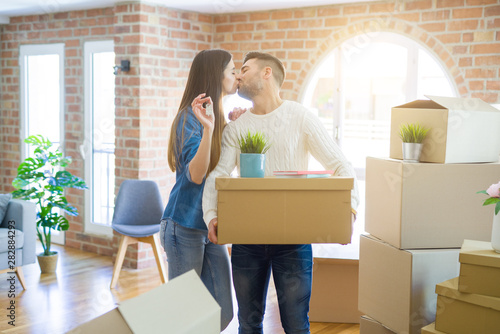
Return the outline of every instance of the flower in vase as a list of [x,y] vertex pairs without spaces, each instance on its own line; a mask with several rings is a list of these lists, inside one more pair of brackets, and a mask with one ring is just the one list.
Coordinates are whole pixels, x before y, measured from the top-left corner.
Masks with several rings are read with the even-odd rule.
[[495,204],[495,215],[497,215],[500,211],[500,182],[493,184],[486,190],[480,191],[477,193],[483,193],[489,195],[490,197],[484,201],[483,206],[486,205]]

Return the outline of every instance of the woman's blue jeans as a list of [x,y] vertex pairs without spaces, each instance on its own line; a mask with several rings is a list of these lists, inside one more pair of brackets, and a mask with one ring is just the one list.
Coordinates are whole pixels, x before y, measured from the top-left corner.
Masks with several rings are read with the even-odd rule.
[[259,334],[263,333],[262,321],[264,316],[267,291],[271,272],[272,272],[277,294],[282,326],[287,334],[310,334],[308,315],[312,284],[312,274],[313,262],[311,245],[233,245],[231,256],[233,279],[238,305],[239,334]]
[[197,272],[203,282],[211,294],[218,303],[221,308],[221,332],[229,324],[233,317],[233,308],[231,290],[231,283],[228,251],[226,246],[213,244],[208,240],[207,231],[198,230],[184,227],[169,219],[167,220],[162,220],[160,231],[160,238],[167,255],[168,269],[168,276],[169,280],[185,273],[193,269]]

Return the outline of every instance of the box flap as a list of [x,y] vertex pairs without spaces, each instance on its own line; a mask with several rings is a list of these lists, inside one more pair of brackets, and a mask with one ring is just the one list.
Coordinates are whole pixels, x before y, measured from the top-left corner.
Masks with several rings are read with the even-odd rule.
[[135,334],[157,333],[164,330],[173,333],[183,334],[192,333],[220,333],[220,307],[208,291],[195,271],[191,271],[179,276],[160,286],[139,296],[123,302],[118,308],[128,325]]
[[442,332],[435,329],[435,322],[432,323],[422,328],[421,333],[422,334],[448,334],[443,332]]
[[445,281],[436,285],[436,290],[435,290],[437,294],[443,296],[464,302],[492,309],[500,312],[500,298],[492,297],[483,295],[467,293],[462,293],[458,291],[458,285],[459,277],[455,277],[455,278]]
[[348,190],[352,189],[354,183],[353,178],[347,177],[333,176],[335,177],[319,178],[278,178],[274,177],[256,178],[224,177],[216,178],[216,189],[221,190]]
[[[378,322],[386,324],[390,324],[391,328],[396,332],[408,331],[408,326],[410,322],[411,297],[410,288],[412,272],[411,263],[412,254],[404,250],[400,251],[394,247],[375,237],[370,235],[361,235],[360,240],[359,290],[358,297],[358,307],[361,312],[369,315]],[[388,312],[387,307],[391,308],[394,305],[398,305]],[[390,291],[386,288],[390,286]]]
[[495,252],[491,246],[490,242],[481,241],[473,240],[464,240],[460,253],[459,258],[459,262],[464,263],[484,266],[500,268],[500,254]]
[[366,157],[366,197],[367,199],[365,209],[365,231],[394,245],[401,246],[401,241],[402,187],[402,177],[403,173],[402,168],[402,164],[400,160]]
[[402,108],[423,109],[447,109],[447,108],[431,100],[417,100],[398,106],[392,108]]
[[447,97],[424,95],[428,98],[447,109],[454,110],[477,111],[500,112],[500,111],[481,99],[479,98],[461,98]]
[[117,334],[133,334],[117,308],[115,308],[110,311],[79,326],[69,331],[67,334],[92,334],[96,333]]
[[379,334],[395,334],[397,333],[393,331],[389,328],[383,324],[370,317],[366,315],[362,315],[360,318],[360,333]]

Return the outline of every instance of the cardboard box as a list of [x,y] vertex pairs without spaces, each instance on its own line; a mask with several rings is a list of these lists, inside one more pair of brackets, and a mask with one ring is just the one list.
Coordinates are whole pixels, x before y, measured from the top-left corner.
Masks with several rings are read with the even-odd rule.
[[464,240],[459,256],[459,260],[461,264],[458,289],[461,292],[478,294],[496,297],[500,297],[500,254],[495,252],[492,248],[490,242],[486,242],[471,240]]
[[458,292],[458,277],[436,285],[436,292],[438,295],[436,317],[436,329],[447,333],[460,334],[469,334],[473,333],[490,334],[498,334],[500,331],[500,298],[493,297],[475,294],[464,293]]
[[353,260],[326,258],[318,258],[314,258],[312,291],[310,304],[309,319],[313,322],[357,323],[362,315],[358,310],[358,284],[359,260]]
[[498,129],[500,125],[500,111],[487,103],[478,98],[458,98],[427,96],[431,100],[418,100],[392,108],[391,117],[390,157],[396,159],[402,159],[402,142],[399,136],[399,128],[401,124],[412,123],[417,123],[431,129],[423,142],[423,147],[420,162],[451,163],[498,162],[500,151],[500,133]]
[[432,323],[422,328],[421,333],[422,334],[448,334],[443,332],[442,332],[435,329],[435,322]]
[[162,333],[189,334],[209,333],[220,334],[221,308],[206,288],[194,270],[190,271],[154,289],[134,298],[124,301],[116,308],[95,319],[81,325],[69,332],[71,334],[92,334],[96,333],[119,334],[125,334],[129,333],[142,334]]
[[350,243],[352,231],[351,220],[351,190],[353,186],[353,179],[344,177],[314,178],[278,178],[274,177],[258,178],[226,178],[216,178],[216,189],[218,189],[218,243],[249,244],[273,244]]
[[360,334],[397,334],[391,330],[375,320],[366,315],[362,315],[360,318]]
[[372,158],[368,156],[366,167],[366,200],[365,231],[399,248],[407,249],[430,248],[461,248],[464,239],[472,239],[486,241],[491,240],[492,220],[492,209],[481,205],[486,197],[476,192],[484,189],[500,176],[500,163],[476,164],[445,164],[407,163],[400,160]]
[[371,236],[362,235],[360,242],[359,295],[359,310],[397,333],[408,333],[413,334],[420,333],[421,328],[435,320],[436,302],[435,285],[444,280],[457,276],[459,271],[459,264],[458,259],[459,249],[401,250]]

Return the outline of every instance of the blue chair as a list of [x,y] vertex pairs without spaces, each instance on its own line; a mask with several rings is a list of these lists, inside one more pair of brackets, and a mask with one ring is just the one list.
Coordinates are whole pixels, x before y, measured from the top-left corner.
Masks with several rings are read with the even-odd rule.
[[144,180],[125,180],[121,185],[116,199],[114,212],[112,222],[112,228],[117,232],[122,235],[115,263],[110,287],[114,288],[117,283],[128,245],[140,242],[148,243],[152,246],[162,283],[166,282],[165,266],[162,256],[163,252],[160,245],[159,235],[160,223],[163,212],[163,205],[160,192],[157,185],[154,181]]

